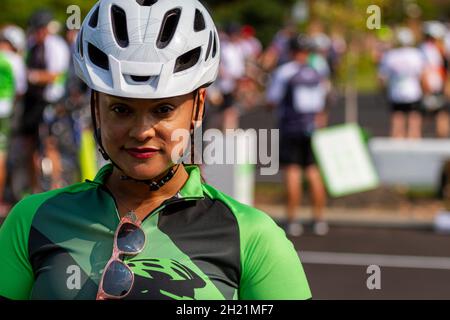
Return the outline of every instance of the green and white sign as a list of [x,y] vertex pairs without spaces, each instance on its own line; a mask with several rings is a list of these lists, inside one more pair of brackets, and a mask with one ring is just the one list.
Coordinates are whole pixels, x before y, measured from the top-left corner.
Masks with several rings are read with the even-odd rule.
[[313,135],[313,150],[324,178],[327,189],[330,195],[334,197],[338,197],[370,190],[377,188],[379,184],[378,176],[375,170],[367,147],[363,139],[360,127],[355,124],[346,124],[319,130]]

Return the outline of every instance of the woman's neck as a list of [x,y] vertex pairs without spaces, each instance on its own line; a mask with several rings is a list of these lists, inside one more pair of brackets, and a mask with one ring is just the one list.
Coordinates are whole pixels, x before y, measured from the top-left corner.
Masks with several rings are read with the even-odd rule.
[[120,216],[122,217],[129,211],[133,210],[140,219],[142,220],[152,211],[159,206],[166,200],[174,196],[185,184],[189,176],[183,165],[180,165],[173,177],[166,184],[156,191],[150,191],[148,186],[146,184],[137,182],[132,180],[122,180],[123,173],[114,167],[112,174],[106,179],[106,186],[113,194],[117,203]]

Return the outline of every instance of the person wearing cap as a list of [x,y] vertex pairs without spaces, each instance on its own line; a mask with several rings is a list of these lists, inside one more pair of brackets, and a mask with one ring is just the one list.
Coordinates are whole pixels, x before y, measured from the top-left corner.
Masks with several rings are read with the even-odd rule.
[[383,87],[387,87],[387,98],[391,107],[391,137],[401,139],[405,138],[416,139],[421,138],[422,134],[422,125],[421,104],[423,97],[423,91],[421,83],[425,68],[425,60],[420,50],[414,47],[414,35],[410,29],[405,27],[399,27],[395,32],[397,43],[396,47],[387,51],[382,58],[379,69],[379,74]]
[[243,25],[240,31],[241,35],[241,39],[240,44],[244,55],[247,60],[255,61],[260,57],[263,48],[261,43],[256,36],[256,30],[250,25]]
[[28,70],[27,78],[28,82],[28,89],[24,98],[24,109],[21,118],[18,133],[25,143],[26,157],[29,161],[28,175],[30,180],[30,188],[33,193],[43,189],[39,182],[40,160],[38,154],[39,145],[42,144],[46,154],[52,161],[53,175],[52,179],[53,185],[57,185],[59,178],[56,176],[60,173],[59,166],[59,154],[52,138],[47,136],[42,142],[39,130],[43,122],[44,109],[48,106],[56,104],[63,97],[65,88],[65,74],[69,67],[70,55],[68,47],[64,40],[59,36],[50,32],[49,26],[53,19],[52,13],[46,10],[39,10],[32,15],[29,21],[29,27],[30,39],[26,63]]
[[27,88],[26,73],[26,68],[21,55],[25,47],[25,35],[22,29],[13,25],[9,25],[0,29],[0,205],[0,214],[5,214],[9,207],[4,200],[4,190],[7,172],[6,169],[6,152],[8,145],[10,135],[11,123],[11,119],[13,114],[14,108],[18,101],[25,93]]
[[190,164],[190,138],[199,127],[203,118],[206,87],[217,79],[220,57],[220,44],[215,24],[205,7],[198,0],[145,0],[129,1],[102,0],[97,2],[85,19],[77,39],[77,49],[74,57],[77,73],[92,90],[91,103],[94,131],[101,153],[110,162],[100,170],[95,178],[69,187],[31,196],[21,201],[11,212],[0,230],[0,296],[10,299],[132,299],[153,300],[310,299],[311,293],[298,254],[284,233],[266,213],[240,203],[204,182],[199,167]]
[[267,92],[267,101],[272,108],[277,108],[277,112],[280,131],[280,163],[284,168],[284,173],[287,198],[287,211],[288,223],[287,230],[290,235],[297,236],[301,235],[303,231],[302,225],[297,221],[296,210],[300,203],[301,197],[301,191],[300,187],[303,173],[309,183],[313,203],[314,231],[316,235],[325,235],[328,231],[328,226],[325,220],[323,211],[326,200],[326,194],[322,179],[314,157],[311,142],[312,136],[316,128],[316,116],[324,107],[327,91],[324,85],[325,78],[312,66],[308,63],[312,47],[311,39],[304,35],[293,37],[290,41],[290,48],[292,56],[292,61],[285,64],[276,69],[273,76]]

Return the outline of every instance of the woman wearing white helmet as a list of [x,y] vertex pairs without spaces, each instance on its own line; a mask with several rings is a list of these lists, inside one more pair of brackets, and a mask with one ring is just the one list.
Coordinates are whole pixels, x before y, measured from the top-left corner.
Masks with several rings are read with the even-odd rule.
[[196,0],[103,0],[96,4],[87,17],[79,34],[75,64],[80,76],[93,89],[92,104],[96,134],[102,154],[112,162],[100,170],[95,179],[63,189],[29,197],[14,207],[0,231],[0,296],[12,299],[238,299],[306,299],[311,297],[307,281],[296,251],[281,229],[264,213],[239,203],[203,182],[198,167],[182,164],[180,159],[188,145],[172,137],[180,128],[190,134],[203,116],[205,87],[215,80],[219,62],[219,44],[216,28],[206,9]]

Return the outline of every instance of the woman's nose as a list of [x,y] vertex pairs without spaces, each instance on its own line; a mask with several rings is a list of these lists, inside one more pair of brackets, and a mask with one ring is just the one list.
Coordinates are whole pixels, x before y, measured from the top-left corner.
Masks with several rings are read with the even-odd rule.
[[142,118],[135,122],[129,133],[129,136],[139,141],[144,141],[154,137],[156,135],[155,126],[155,122],[151,120],[147,119],[142,119]]

